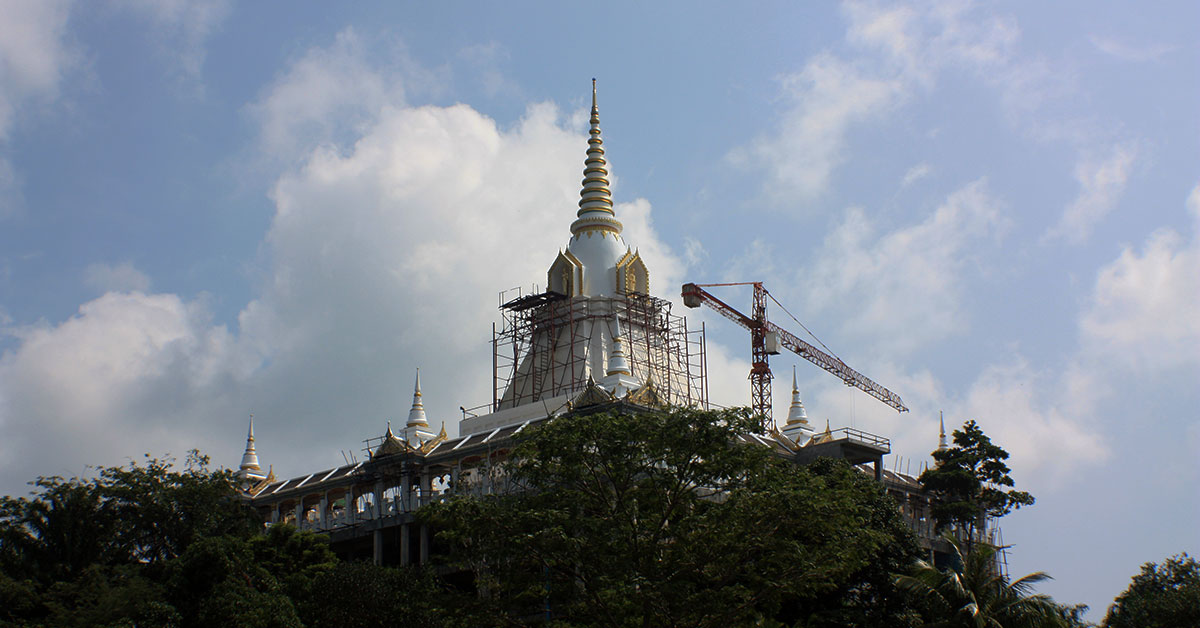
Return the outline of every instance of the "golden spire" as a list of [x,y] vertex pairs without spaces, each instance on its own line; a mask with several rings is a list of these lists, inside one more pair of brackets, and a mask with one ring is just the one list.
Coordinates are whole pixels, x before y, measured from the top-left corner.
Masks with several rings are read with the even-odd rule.
[[939,421],[940,425],[939,442],[937,451],[945,451],[948,447],[944,423],[944,416],[942,411],[939,411]]
[[596,82],[593,77],[593,88],[588,147],[580,196],[578,218],[572,225],[572,233],[577,234],[580,230],[590,228],[611,230],[619,234],[622,228],[621,223],[615,220],[607,166],[599,122],[599,117],[596,92]]

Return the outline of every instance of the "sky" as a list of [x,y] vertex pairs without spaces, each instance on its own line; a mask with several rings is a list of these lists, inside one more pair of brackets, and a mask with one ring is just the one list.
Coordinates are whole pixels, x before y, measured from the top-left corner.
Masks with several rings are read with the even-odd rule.
[[[23,495],[36,476],[85,476],[98,467],[199,448],[225,467],[240,461],[248,415],[254,413],[259,458],[283,478],[329,469],[406,415],[418,366],[430,421],[455,433],[460,410],[490,402],[490,336],[502,290],[536,290],[570,232],[582,175],[591,80],[595,76],[617,214],[650,268],[651,291],[707,331],[711,400],[724,405],[748,404],[749,336],[711,311],[685,309],[677,296],[682,282],[763,281],[776,300],[850,365],[903,397],[911,412],[899,414],[796,357],[775,356],[775,408],[786,408],[793,365],[812,421],[862,429],[892,439],[888,468],[917,473],[936,444],[939,411],[951,429],[972,418],[1009,453],[1013,479],[1038,502],[1001,520],[1012,575],[1044,570],[1056,578],[1041,589],[1064,603],[1089,603],[1095,621],[1143,563],[1200,549],[1200,47],[1200,6],[1188,1],[1133,5],[1083,2],[752,3],[238,3],[222,0],[0,0],[0,324],[0,492]],[[718,296],[749,310],[750,293],[726,288]],[[787,313],[770,308],[772,321],[803,334]]]

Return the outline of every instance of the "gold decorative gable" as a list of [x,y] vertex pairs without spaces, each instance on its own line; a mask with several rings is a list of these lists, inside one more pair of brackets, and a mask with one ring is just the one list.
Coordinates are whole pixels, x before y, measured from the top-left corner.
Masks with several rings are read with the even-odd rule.
[[550,291],[569,296],[577,296],[581,292],[583,281],[583,264],[568,250],[560,253],[548,271],[547,280],[547,286]]
[[406,442],[396,437],[391,430],[389,422],[388,428],[383,441],[372,454],[372,458],[376,458],[384,456],[407,452],[412,449]]
[[627,251],[618,261],[616,265],[617,291],[624,294],[649,294],[649,272],[638,251]]
[[586,388],[577,396],[572,400],[571,404],[573,408],[581,408],[609,403],[615,401],[613,395],[596,384],[593,379],[589,376],[588,382]]
[[447,439],[447,435],[444,422],[443,421],[439,434],[434,438],[422,443],[418,451],[423,454],[426,454],[433,450],[436,446]]
[[257,495],[270,485],[276,481],[276,478],[273,473],[273,464],[269,469],[267,476],[254,485],[246,489],[246,492],[252,497]]
[[652,380],[648,380],[645,384],[632,393],[627,397],[626,401],[640,406],[661,408],[667,405],[659,392],[657,387]]

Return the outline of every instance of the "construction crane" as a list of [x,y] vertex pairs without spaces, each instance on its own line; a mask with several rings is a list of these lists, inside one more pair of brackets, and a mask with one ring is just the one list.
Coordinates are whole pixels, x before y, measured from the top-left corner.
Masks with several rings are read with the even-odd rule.
[[[703,303],[751,332],[752,365],[749,377],[751,383],[752,411],[768,418],[772,417],[771,381],[773,377],[768,362],[768,356],[781,353],[780,347],[786,348],[841,379],[845,384],[859,389],[900,412],[909,411],[899,396],[846,365],[842,360],[815,347],[768,320],[766,312],[766,300],[770,295],[761,282],[740,282],[736,283],[704,284],[687,283],[682,286],[682,297],[687,307],[696,308]],[[752,316],[747,316],[703,289],[707,287],[740,286],[753,286]]]

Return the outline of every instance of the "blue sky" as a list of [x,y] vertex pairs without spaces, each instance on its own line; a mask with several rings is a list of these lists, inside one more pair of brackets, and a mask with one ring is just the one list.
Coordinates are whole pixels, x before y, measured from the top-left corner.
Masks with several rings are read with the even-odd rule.
[[[239,461],[247,413],[255,413],[260,456],[284,477],[329,467],[408,410],[412,372],[421,366],[429,416],[455,430],[459,408],[489,401],[488,339],[500,289],[538,284],[569,234],[584,155],[590,79],[596,77],[618,213],[650,267],[652,292],[676,300],[680,283],[758,280],[850,364],[903,396],[913,412],[899,415],[800,361],[800,385],[811,416],[889,436],[900,468],[928,461],[940,410],[952,426],[973,418],[1012,455],[1013,476],[1039,503],[1004,519],[1012,572],[1050,571],[1047,593],[1101,612],[1143,562],[1199,548],[1200,434],[1200,56],[1194,33],[1200,11],[1186,1],[1142,7],[1075,2],[832,4],[611,3],[603,5],[384,3],[274,5],[223,1],[4,1],[0,38],[0,490],[19,494],[36,475],[73,475],[140,456],[200,447],[223,465]],[[741,330],[706,312],[685,312],[708,326],[713,400],[729,405],[747,402],[748,346]],[[790,359],[778,356],[775,406],[784,407]],[[749,307],[749,295],[731,290],[729,300]]]

